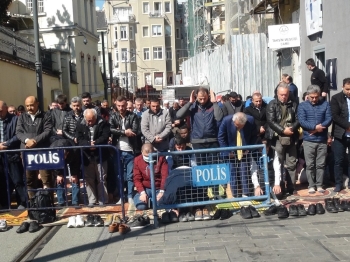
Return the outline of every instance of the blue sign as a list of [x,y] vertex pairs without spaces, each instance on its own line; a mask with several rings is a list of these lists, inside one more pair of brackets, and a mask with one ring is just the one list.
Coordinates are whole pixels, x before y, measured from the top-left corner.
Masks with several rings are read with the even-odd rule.
[[48,151],[24,151],[23,154],[24,159],[27,171],[28,170],[40,170],[59,169],[63,169],[65,165],[64,159],[64,155],[63,150],[50,150]]
[[215,164],[213,165],[206,165],[196,166],[192,167],[192,184],[194,187],[203,186],[219,185],[223,184],[227,184],[230,180],[230,165],[228,164]]

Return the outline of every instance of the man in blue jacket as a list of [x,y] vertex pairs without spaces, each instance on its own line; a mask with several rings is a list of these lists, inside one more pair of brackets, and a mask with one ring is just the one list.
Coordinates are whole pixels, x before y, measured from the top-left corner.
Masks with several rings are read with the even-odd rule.
[[325,163],[327,152],[327,143],[328,133],[327,129],[330,125],[332,121],[331,109],[328,102],[320,99],[321,91],[320,87],[316,85],[310,85],[307,89],[308,100],[300,104],[298,108],[298,116],[299,122],[303,130],[303,143],[306,166],[306,173],[309,185],[309,193],[314,193],[317,191],[323,193],[324,191],[322,187],[325,167]]
[[[224,117],[220,126],[218,137],[218,141],[221,147],[230,147],[252,145],[256,143],[257,138],[257,134],[255,125],[254,118],[239,111],[238,113]],[[237,151],[230,153],[229,157],[231,165],[231,173],[230,184],[232,193],[235,198],[238,190],[237,185],[237,179],[241,180],[242,190],[242,196],[248,196],[249,192],[248,181],[248,169],[251,159],[249,159],[246,152],[242,152],[242,150],[237,150]]]

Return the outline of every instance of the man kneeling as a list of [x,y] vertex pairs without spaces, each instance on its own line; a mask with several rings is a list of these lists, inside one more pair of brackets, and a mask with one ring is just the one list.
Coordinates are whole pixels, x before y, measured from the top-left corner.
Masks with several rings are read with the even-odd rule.
[[[154,152],[154,147],[150,144],[144,144],[141,150],[142,154],[135,158],[134,162],[133,175],[134,183],[137,189],[138,193],[135,195],[134,200],[135,205],[138,210],[144,210],[148,208],[148,200],[152,198],[151,184],[151,180],[150,175],[151,175],[149,163],[150,163],[148,154]],[[164,156],[160,156],[153,160],[154,174],[156,190],[156,198],[158,202],[163,195],[165,183],[168,175],[168,165]]]

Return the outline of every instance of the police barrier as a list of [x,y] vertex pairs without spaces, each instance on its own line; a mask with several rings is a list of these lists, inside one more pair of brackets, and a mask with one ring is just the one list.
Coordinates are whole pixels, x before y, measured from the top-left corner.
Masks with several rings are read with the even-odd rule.
[[[119,186],[118,190],[121,197],[121,206],[123,219],[125,218],[124,201],[124,197],[122,197],[124,193],[123,185],[124,181],[123,175],[124,171],[122,167],[120,152],[117,148],[111,145],[95,145],[91,151],[91,146],[79,146],[31,149],[4,150],[0,152],[0,169],[2,164],[5,177],[8,209],[2,209],[2,211],[11,210],[11,195],[10,176],[14,170],[10,164],[14,161],[12,156],[17,155],[16,164],[19,167],[23,167],[21,178],[24,181],[26,209],[32,210],[29,205],[28,196],[29,192],[34,192],[42,190],[47,190],[52,192],[56,191],[58,199],[58,193],[63,198],[66,207],[70,207],[81,208],[88,205],[87,194],[86,176],[87,172],[92,172],[91,167],[96,168],[94,171],[98,173],[99,177],[95,177],[97,181],[103,181],[97,184],[97,192],[106,192],[107,160],[102,157],[104,149],[110,151],[104,156],[113,157],[114,168],[113,173],[113,179]],[[74,204],[68,206],[68,196],[67,179],[71,179],[73,175],[81,175],[81,179],[78,178],[78,195],[81,181],[84,189],[80,193],[83,197],[84,205]],[[40,170],[42,172],[48,171],[51,181],[51,188],[28,188],[26,172],[36,172]],[[54,170],[58,174],[63,174],[63,182],[61,185],[53,186],[54,178]],[[99,197],[100,207],[117,205],[115,204],[106,204],[108,200],[107,195],[103,193]],[[70,165],[78,165],[78,174],[71,174],[70,169]],[[74,155],[68,152],[74,152],[77,158],[73,159]],[[52,208],[61,209],[62,206]],[[38,210],[46,208],[35,208]]]
[[[166,152],[160,152],[149,154],[150,160],[150,167],[152,202],[155,228],[158,226],[157,214],[157,210],[162,209],[177,209],[193,207],[214,206],[228,208],[229,203],[244,201],[262,201],[257,207],[269,206],[270,202],[270,191],[266,145],[248,146],[206,149]],[[159,182],[159,172],[157,166],[157,161],[160,156],[165,156],[169,165],[169,173],[165,182],[165,189],[162,197],[157,202],[157,194],[159,194],[159,183],[156,187],[156,177]]]

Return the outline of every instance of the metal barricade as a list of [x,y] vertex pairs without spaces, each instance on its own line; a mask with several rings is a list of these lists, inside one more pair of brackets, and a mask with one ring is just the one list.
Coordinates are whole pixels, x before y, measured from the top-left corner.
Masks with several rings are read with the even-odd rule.
[[[64,190],[65,200],[65,207],[80,208],[88,206],[87,200],[86,179],[86,170],[90,165],[86,166],[87,161],[94,161],[99,170],[96,169],[100,176],[99,181],[106,181],[106,177],[103,177],[103,173],[107,174],[107,170],[102,171],[102,166],[106,165],[102,159],[102,150],[108,150],[108,156],[114,156],[115,165],[116,167],[113,172],[114,178],[119,186],[119,194],[121,197],[121,207],[123,219],[125,218],[124,199],[123,195],[124,191],[123,187],[124,181],[123,175],[124,171],[121,162],[121,157],[119,149],[111,145],[97,145],[93,146],[98,154],[95,154],[96,159],[92,159],[88,152],[89,152],[92,146],[82,146],[62,147],[48,148],[28,149],[6,150],[0,151],[0,160],[4,167],[4,171],[6,182],[8,204],[9,208],[7,209],[3,209],[0,211],[7,211],[11,210],[11,196],[9,172],[11,172],[9,165],[9,156],[15,154],[20,154],[20,158],[21,158],[17,164],[23,165],[23,178],[26,195],[26,209],[31,210],[28,199],[28,192],[44,190],[53,191]],[[80,169],[81,179],[79,179],[79,189],[80,187],[80,180],[83,185],[83,192],[79,192],[83,197],[84,204],[76,205],[68,205],[68,198],[67,194],[69,190],[67,187],[67,179],[70,179],[72,175],[69,170],[69,164],[67,168],[66,157],[68,159],[71,155],[65,153],[70,152],[74,152],[79,156]],[[27,188],[27,180],[26,171],[33,171],[36,170],[63,170],[64,187],[58,187],[30,189]],[[102,200],[99,207],[114,206],[117,204],[107,204],[108,199],[105,199],[105,194],[102,194]],[[105,183],[100,183],[98,190],[103,190],[106,185]],[[48,209],[61,209],[62,207],[53,206]],[[45,209],[47,208],[35,208],[35,210]],[[95,161],[98,157],[99,161]],[[56,181],[53,177],[52,181]]]
[[[149,154],[150,160],[150,167],[152,202],[155,228],[158,226],[157,215],[157,210],[162,209],[173,209],[204,206],[209,205],[226,205],[223,203],[232,203],[242,201],[262,201],[257,207],[269,206],[270,202],[270,190],[267,157],[266,149],[265,145],[205,149],[169,152],[159,152]],[[155,175],[159,179],[160,174],[155,172],[155,168],[157,160],[160,156],[166,156],[169,167],[169,173],[166,179],[165,186],[165,191],[162,197],[157,202],[157,195],[159,188],[156,184]],[[262,194],[257,188],[258,184],[263,192]],[[254,193],[255,189],[260,193]]]

